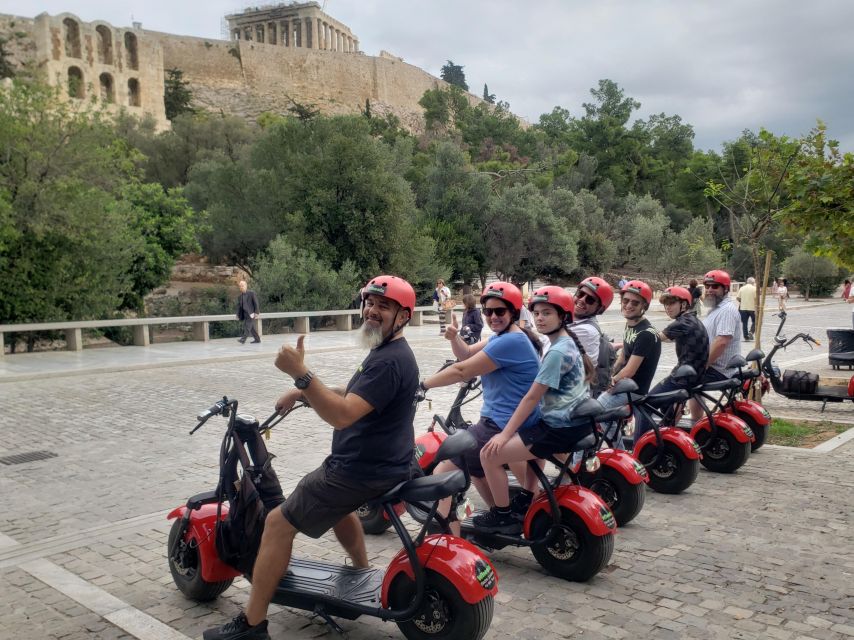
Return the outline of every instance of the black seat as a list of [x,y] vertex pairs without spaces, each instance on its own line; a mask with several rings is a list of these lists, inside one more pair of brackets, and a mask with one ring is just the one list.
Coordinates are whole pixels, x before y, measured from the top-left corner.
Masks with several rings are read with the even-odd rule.
[[734,387],[738,387],[741,383],[740,379],[730,378],[729,379],[705,383],[699,388],[703,391],[723,391]]
[[570,450],[564,453],[572,453],[580,451],[584,451],[593,447],[596,445],[596,439],[595,435],[591,433],[586,436],[574,444]]
[[744,358],[749,362],[753,362],[762,360],[765,356],[764,352],[760,349],[756,348],[750,351]]
[[684,389],[678,389],[673,391],[665,392],[647,396],[642,400],[644,404],[654,408],[662,408],[667,407],[674,403],[687,400],[690,396],[689,392]]
[[622,378],[608,391],[610,395],[614,396],[619,394],[630,393],[637,391],[638,387],[636,382],[630,378]]
[[381,502],[394,502],[398,500],[403,500],[409,502],[432,502],[452,495],[466,488],[466,480],[463,472],[459,470],[418,478],[402,483],[381,497]]
[[465,429],[460,429],[446,438],[442,443],[437,451],[435,461],[437,462],[457,457],[469,450],[477,448],[477,440]]
[[727,363],[727,368],[741,368],[746,367],[748,363],[746,359],[740,355],[734,355]]
[[597,421],[601,423],[610,422],[627,418],[631,415],[631,408],[628,404],[605,411],[605,412],[597,416]]
[[580,403],[572,412],[572,416],[573,422],[585,418],[589,419],[597,416],[605,411],[605,410],[601,403],[591,398],[588,398]]

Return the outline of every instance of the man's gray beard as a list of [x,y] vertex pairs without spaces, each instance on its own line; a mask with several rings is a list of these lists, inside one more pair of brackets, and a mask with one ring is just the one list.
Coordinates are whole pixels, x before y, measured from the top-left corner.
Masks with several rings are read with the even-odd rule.
[[708,295],[705,299],[705,304],[708,308],[713,309],[719,305],[722,300],[723,299],[713,295]]
[[358,336],[359,344],[364,348],[371,350],[377,347],[382,343],[384,338],[381,327],[371,328],[364,322],[359,331]]

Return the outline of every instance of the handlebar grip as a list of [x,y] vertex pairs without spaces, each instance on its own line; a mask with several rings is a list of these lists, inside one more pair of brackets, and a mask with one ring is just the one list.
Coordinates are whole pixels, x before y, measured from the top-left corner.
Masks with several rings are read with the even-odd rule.
[[208,409],[197,416],[197,420],[204,421],[215,415],[220,414],[226,405],[226,403],[224,400],[220,400]]

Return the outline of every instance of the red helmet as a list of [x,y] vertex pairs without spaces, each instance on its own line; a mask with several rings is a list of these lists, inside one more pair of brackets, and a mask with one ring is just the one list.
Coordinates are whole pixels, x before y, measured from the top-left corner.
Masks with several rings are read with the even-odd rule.
[[416,296],[413,288],[407,281],[399,277],[390,275],[380,275],[370,280],[366,286],[362,289],[361,296],[363,300],[369,295],[373,294],[382,296],[395,301],[403,308],[408,309],[411,314],[414,310],[416,300]]
[[651,287],[643,281],[637,280],[631,280],[625,284],[621,290],[621,294],[632,293],[641,296],[645,301],[648,306],[651,302],[653,295]]
[[488,298],[497,298],[507,303],[517,314],[521,310],[523,303],[521,291],[514,285],[508,282],[499,281],[491,284],[483,291],[479,302],[483,305]]
[[729,274],[722,270],[712,270],[705,274],[703,281],[705,285],[712,284],[720,284],[729,289],[731,286],[731,279]]
[[603,279],[598,277],[588,277],[579,284],[578,288],[584,287],[588,289],[594,296],[598,298],[600,305],[597,315],[602,314],[609,307],[613,300],[614,295],[612,287]]
[[557,286],[546,286],[538,289],[532,294],[529,300],[528,309],[532,311],[535,304],[540,303],[548,303],[561,309],[572,317],[574,313],[575,305],[573,296],[564,289]]
[[677,286],[675,286],[666,288],[660,299],[662,302],[667,297],[676,298],[686,302],[689,306],[693,304],[693,298],[690,292],[686,288]]

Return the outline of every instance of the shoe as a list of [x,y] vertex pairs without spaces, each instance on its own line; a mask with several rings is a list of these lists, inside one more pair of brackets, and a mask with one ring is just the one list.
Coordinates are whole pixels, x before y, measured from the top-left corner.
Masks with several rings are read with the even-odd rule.
[[512,512],[506,513],[499,513],[496,508],[492,508],[488,512],[475,516],[472,520],[472,524],[478,529],[491,533],[499,533],[511,535],[521,533],[522,529],[522,523]]
[[246,342],[246,338],[244,337],[238,339],[238,342],[242,344]]
[[252,340],[251,342],[252,344],[259,343],[262,341],[259,339],[255,339],[257,340]]
[[267,619],[255,626],[249,626],[245,613],[241,613],[227,623],[219,627],[206,630],[203,634],[203,640],[272,640],[267,630],[268,624]]
[[511,500],[510,503],[511,512],[516,516],[523,518],[527,512],[533,498],[533,494],[524,490],[516,493]]

